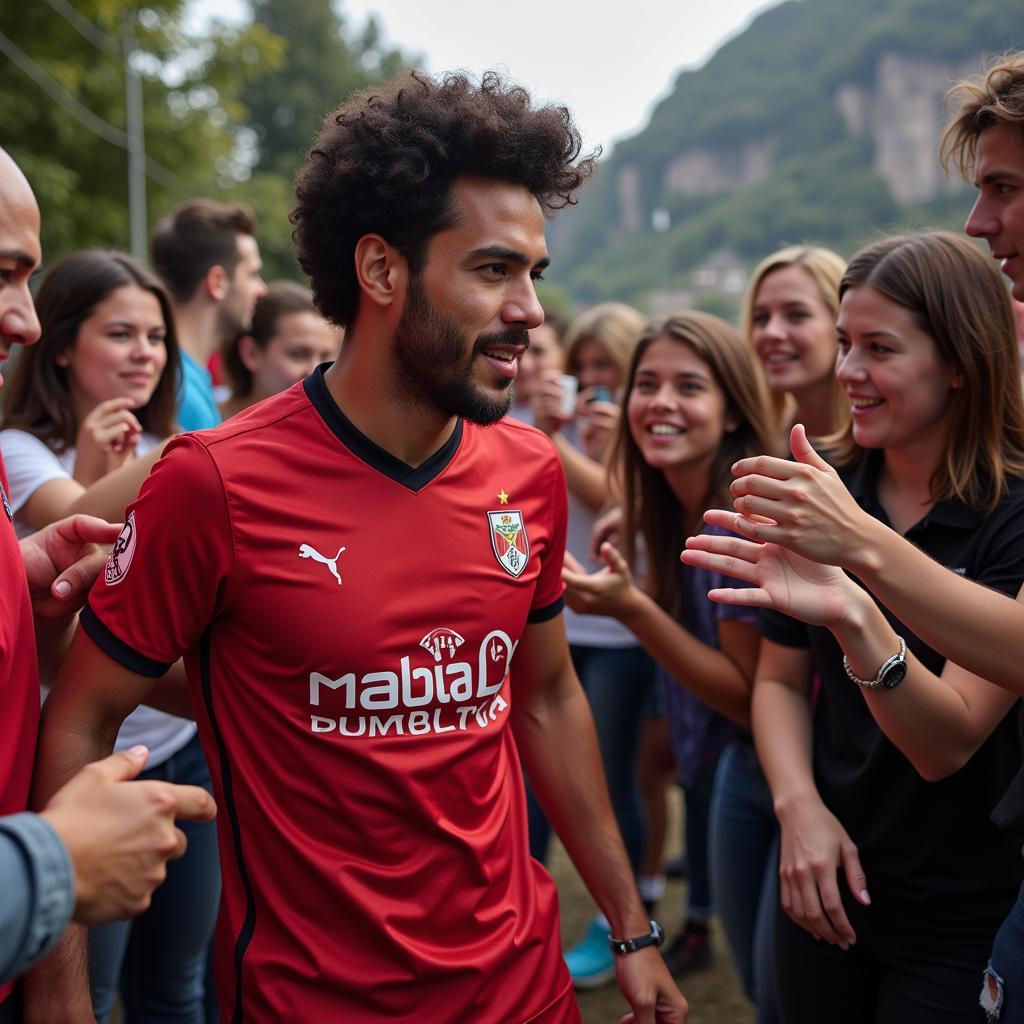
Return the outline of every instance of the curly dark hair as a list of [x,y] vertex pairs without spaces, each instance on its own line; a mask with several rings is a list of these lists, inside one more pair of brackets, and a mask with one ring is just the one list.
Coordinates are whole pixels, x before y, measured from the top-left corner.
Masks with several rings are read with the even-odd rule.
[[298,261],[310,279],[318,307],[324,316],[342,327],[352,324],[360,296],[352,258],[359,237],[377,232],[406,256],[413,274],[421,271],[430,237],[455,223],[450,191],[457,178],[475,176],[525,186],[548,214],[576,201],[573,194],[593,171],[599,151],[581,158],[582,141],[567,107],[532,107],[529,92],[488,71],[477,86],[465,73],[450,73],[438,81],[413,71],[381,87],[361,91],[328,115],[295,181],[296,204],[291,214]]

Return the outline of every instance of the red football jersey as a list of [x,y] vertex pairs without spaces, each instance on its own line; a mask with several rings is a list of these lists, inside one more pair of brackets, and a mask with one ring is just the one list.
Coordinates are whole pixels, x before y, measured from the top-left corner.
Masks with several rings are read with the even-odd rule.
[[548,875],[528,854],[521,771],[509,723],[509,665],[525,626],[561,612],[566,490],[559,461],[546,439],[534,429],[508,421],[485,429],[460,421],[448,444],[414,470],[362,435],[338,410],[318,370],[304,382],[217,429],[176,439],[147,481],[83,614],[83,627],[109,655],[138,672],[156,676],[184,653],[200,730],[220,808],[218,823],[224,887],[216,950],[217,985],[225,1021],[370,1021],[565,1022],[579,1019],[559,945],[556,892]]
[[[0,718],[0,816],[22,812],[27,806],[38,729],[40,696],[32,610],[19,543],[15,534],[8,496],[8,485],[3,463],[0,457],[0,497],[2,504],[0,515],[0,580],[4,581],[0,595],[0,698],[4,710]],[[0,1003],[9,995],[12,987],[9,983],[0,985]]]

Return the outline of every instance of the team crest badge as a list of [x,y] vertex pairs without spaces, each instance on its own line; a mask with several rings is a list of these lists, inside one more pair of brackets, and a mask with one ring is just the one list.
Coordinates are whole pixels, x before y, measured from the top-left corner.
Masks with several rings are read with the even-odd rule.
[[502,509],[487,512],[489,523],[492,548],[499,563],[512,577],[518,578],[524,570],[529,559],[529,543],[521,511]]
[[134,510],[132,510],[108,556],[104,571],[104,580],[107,585],[112,586],[121,582],[127,573],[135,553],[137,536]]

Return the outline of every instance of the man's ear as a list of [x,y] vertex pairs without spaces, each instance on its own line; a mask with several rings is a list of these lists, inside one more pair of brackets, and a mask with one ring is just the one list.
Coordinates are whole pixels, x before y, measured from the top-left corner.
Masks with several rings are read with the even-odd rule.
[[361,294],[365,299],[381,309],[395,305],[404,293],[409,274],[408,262],[403,254],[379,235],[370,233],[363,236],[357,241],[354,254],[355,270]]
[[202,280],[202,286],[207,296],[214,301],[221,302],[227,297],[231,283],[230,277],[224,267],[220,265],[213,265],[207,271]]
[[250,373],[255,373],[261,364],[260,356],[262,352],[251,335],[245,334],[240,337],[237,343],[237,349],[239,358],[242,363]]

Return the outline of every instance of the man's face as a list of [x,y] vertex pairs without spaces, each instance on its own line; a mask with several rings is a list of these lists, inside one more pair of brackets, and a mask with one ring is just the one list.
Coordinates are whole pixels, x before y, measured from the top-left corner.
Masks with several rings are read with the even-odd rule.
[[493,423],[507,414],[519,360],[529,344],[528,331],[544,322],[534,286],[547,262],[543,215],[537,201],[524,187],[469,178],[458,181],[452,190],[457,222],[430,239],[424,269],[411,277],[392,349],[394,387],[400,395],[422,407],[434,408],[448,416],[460,415],[477,423]]
[[7,154],[0,149],[0,363],[8,357],[13,344],[32,344],[40,337],[40,328],[29,286],[29,280],[41,262],[39,210],[31,190],[20,170]]
[[262,261],[256,239],[249,235],[238,235],[237,242],[239,259],[231,276],[230,287],[221,307],[221,327],[224,334],[239,334],[250,330],[256,302],[267,292],[267,286],[261,275]]
[[975,167],[975,182],[979,194],[964,228],[968,235],[986,239],[993,257],[1001,262],[1001,271],[1012,281],[1011,292],[1016,299],[1024,301],[1024,135],[1003,125],[995,125],[983,131],[978,138]]

